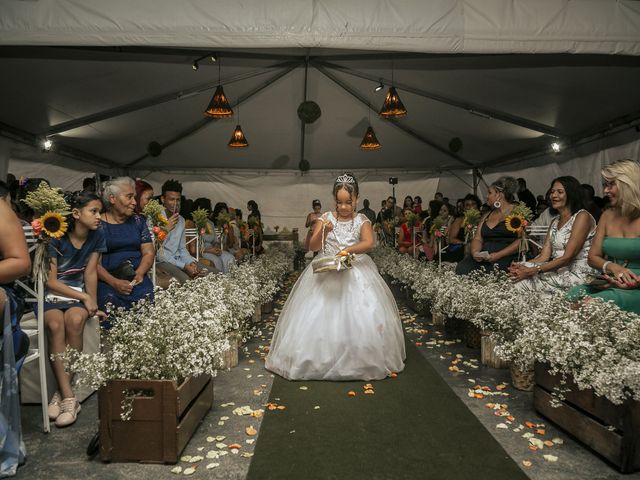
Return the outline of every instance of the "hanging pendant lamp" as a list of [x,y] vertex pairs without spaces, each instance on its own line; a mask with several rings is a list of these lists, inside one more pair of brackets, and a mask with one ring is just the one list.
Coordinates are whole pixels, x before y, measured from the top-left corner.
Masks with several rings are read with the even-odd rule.
[[229,142],[228,143],[228,147],[233,148],[243,148],[249,146],[248,142],[242,130],[240,125],[238,124],[235,129]]
[[233,115],[233,111],[228,101],[223,89],[222,85],[218,85],[214,94],[207,108],[204,113],[208,116],[214,118],[225,118],[229,117]]
[[213,96],[207,108],[204,113],[206,115],[213,118],[226,118],[233,115],[233,111],[224,92],[221,82],[221,61],[218,61],[219,79],[219,83]]
[[363,139],[359,147],[364,150],[373,150],[381,148],[382,145],[379,142],[372,127],[369,125],[367,129]]
[[386,96],[382,107],[379,114],[384,117],[397,117],[404,116],[408,113],[402,102],[395,88],[396,87],[391,86],[388,91]]

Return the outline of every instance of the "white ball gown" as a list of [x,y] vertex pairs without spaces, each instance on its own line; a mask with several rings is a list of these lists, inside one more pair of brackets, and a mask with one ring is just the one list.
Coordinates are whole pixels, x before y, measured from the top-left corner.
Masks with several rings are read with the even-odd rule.
[[[304,271],[294,286],[279,317],[265,364],[267,369],[289,380],[368,380],[383,379],[393,372],[400,372],[404,369],[405,347],[402,326],[395,299],[369,256],[365,254],[358,254],[353,262],[353,268],[337,272],[314,273],[310,264]],[[322,216],[333,224],[333,229],[327,236],[325,244],[325,255],[334,255],[344,248],[359,243],[362,225],[370,220],[360,213],[350,221],[339,221],[329,212]]]

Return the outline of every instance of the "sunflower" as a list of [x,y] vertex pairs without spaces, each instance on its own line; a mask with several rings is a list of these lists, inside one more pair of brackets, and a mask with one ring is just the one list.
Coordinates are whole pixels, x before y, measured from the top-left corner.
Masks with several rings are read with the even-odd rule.
[[505,218],[505,222],[507,230],[515,233],[519,233],[523,231],[525,224],[525,219],[522,215],[512,214]]
[[54,238],[61,238],[67,232],[68,225],[64,216],[57,212],[47,211],[41,216],[40,221],[43,230],[49,237]]

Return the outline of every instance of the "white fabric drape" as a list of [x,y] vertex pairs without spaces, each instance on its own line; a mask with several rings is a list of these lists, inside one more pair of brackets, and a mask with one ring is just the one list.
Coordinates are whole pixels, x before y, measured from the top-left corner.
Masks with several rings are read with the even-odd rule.
[[274,48],[309,47],[441,53],[586,53],[640,55],[640,4],[631,0],[366,0],[157,0],[136,1],[120,0],[60,0],[34,1],[0,0],[0,45],[82,45],[107,46],[126,45],[200,47],[211,49],[223,47],[248,48]]

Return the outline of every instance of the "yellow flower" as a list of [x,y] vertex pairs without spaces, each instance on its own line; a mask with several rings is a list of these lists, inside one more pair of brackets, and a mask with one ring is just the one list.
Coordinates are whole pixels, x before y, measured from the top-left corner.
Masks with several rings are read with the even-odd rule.
[[164,215],[160,214],[158,214],[158,218],[157,216],[158,221],[164,225],[168,225],[168,221],[166,217]]
[[525,219],[523,216],[515,214],[509,214],[505,219],[506,228],[510,231],[516,233],[521,233],[524,229]]
[[54,238],[61,238],[67,232],[68,225],[64,216],[57,212],[47,211],[41,216],[40,221],[43,230],[49,237]]

